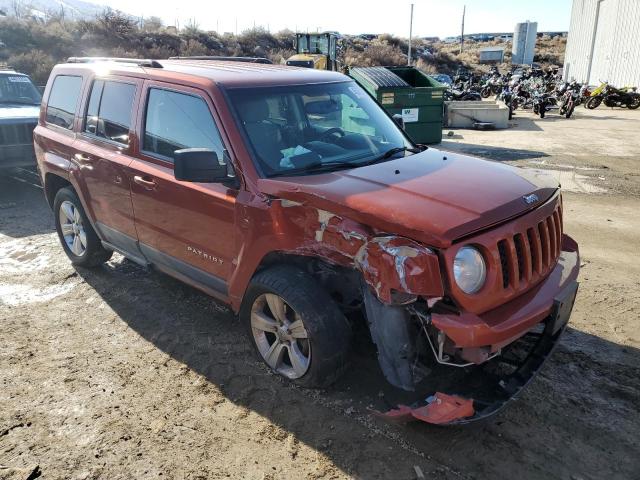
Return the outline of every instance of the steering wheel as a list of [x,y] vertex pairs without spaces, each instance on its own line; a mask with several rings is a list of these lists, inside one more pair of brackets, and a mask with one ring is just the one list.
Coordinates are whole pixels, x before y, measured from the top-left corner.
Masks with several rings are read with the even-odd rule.
[[319,140],[322,140],[327,139],[332,135],[337,134],[341,137],[344,137],[346,134],[341,128],[337,127],[332,127],[325,131],[321,134]]

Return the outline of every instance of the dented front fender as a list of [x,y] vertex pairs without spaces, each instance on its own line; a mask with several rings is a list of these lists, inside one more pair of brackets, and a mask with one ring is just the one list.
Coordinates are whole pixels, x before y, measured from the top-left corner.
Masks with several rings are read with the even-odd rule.
[[375,291],[378,298],[384,303],[388,304],[393,303],[393,296],[396,292],[425,297],[441,297],[443,293],[443,287],[440,275],[438,257],[432,250],[406,238],[395,236],[385,236],[371,238],[361,249],[355,259],[358,267],[361,271],[365,280]]
[[385,304],[397,303],[395,296],[401,293],[404,300],[408,296],[439,297],[443,296],[443,284],[441,279],[438,258],[434,251],[410,239],[393,235],[385,235],[355,221],[327,211],[287,200],[276,200],[272,206],[286,211],[280,218],[280,222],[295,226],[300,239],[291,246],[294,252],[307,255],[317,255],[336,263],[355,268],[361,272],[364,280],[373,290],[380,301]]

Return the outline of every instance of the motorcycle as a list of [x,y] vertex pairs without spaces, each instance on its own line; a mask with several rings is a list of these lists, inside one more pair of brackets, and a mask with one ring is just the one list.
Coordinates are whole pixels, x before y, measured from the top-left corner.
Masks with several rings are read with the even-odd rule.
[[464,82],[459,82],[457,86],[455,85],[447,89],[443,94],[444,101],[481,101],[482,99],[481,94],[477,91],[473,89],[471,80]]
[[604,82],[596,89],[591,94],[591,96],[587,102],[586,107],[589,109],[595,109],[602,103],[609,107],[625,107],[633,110],[640,107],[640,93],[637,92],[635,87],[631,88],[627,87],[619,88],[614,87]]
[[559,111],[560,115],[564,115],[566,119],[570,118],[576,106],[580,100],[582,87],[574,81],[563,85],[559,105]]
[[540,118],[545,118],[545,114],[552,109],[553,101],[551,95],[545,92],[540,91],[536,91],[533,95],[533,110],[535,114],[540,116]]
[[580,95],[578,100],[577,105],[584,103],[586,108],[586,105],[587,101],[590,97],[592,92],[588,84],[584,84],[581,88],[580,91]]
[[516,107],[517,109],[517,102],[514,107],[515,97],[514,93],[509,85],[505,85],[499,95],[497,96],[497,100],[502,101],[507,107],[509,112],[508,115],[508,119],[512,120],[513,116],[513,112]]
[[494,75],[487,80],[481,88],[480,93],[483,98],[487,98],[492,95],[499,95],[501,92],[503,87],[503,83],[502,79],[500,75]]
[[482,99],[480,93],[471,90],[467,88],[460,90],[452,88],[446,90],[443,95],[444,101],[481,101]]

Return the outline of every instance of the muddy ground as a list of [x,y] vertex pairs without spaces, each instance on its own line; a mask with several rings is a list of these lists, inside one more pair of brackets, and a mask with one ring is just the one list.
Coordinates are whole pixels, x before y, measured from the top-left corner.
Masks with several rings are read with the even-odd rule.
[[230,311],[204,295],[162,274],[146,271],[118,256],[98,270],[73,269],[59,247],[51,216],[33,173],[19,171],[0,177],[0,478],[24,479],[37,467],[45,479],[220,478],[276,479],[285,478],[416,478],[415,465],[430,479],[640,479],[640,176],[639,112],[601,109],[589,113],[580,108],[574,121],[551,117],[534,121],[528,113],[517,116],[512,129],[499,132],[457,131],[442,144],[444,148],[475,153],[520,165],[554,170],[572,190],[565,194],[565,230],[579,241],[583,260],[581,285],[571,323],[556,352],[522,396],[491,420],[468,427],[438,428],[423,424],[390,426],[371,416],[367,407],[380,404],[379,392],[385,388],[366,337],[358,341],[353,366],[344,379],[329,391],[308,391],[289,386],[257,362],[241,325]]

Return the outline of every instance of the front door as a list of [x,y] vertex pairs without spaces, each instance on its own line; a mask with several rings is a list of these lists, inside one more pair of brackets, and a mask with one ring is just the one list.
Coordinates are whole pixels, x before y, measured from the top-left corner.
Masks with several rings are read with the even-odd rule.
[[132,199],[140,248],[147,259],[160,268],[195,282],[217,296],[227,296],[227,283],[236,251],[234,239],[234,222],[237,191],[221,184],[195,183],[176,181],[173,171],[173,155],[176,150],[188,148],[206,148],[212,150],[221,158],[225,151],[225,143],[214,120],[213,105],[205,92],[184,87],[177,90],[159,82],[147,82],[145,86],[144,97],[145,107],[138,124],[140,133],[138,158],[130,166],[132,173]]
[[134,258],[139,258],[131,197],[128,166],[134,158],[130,156],[130,131],[133,124],[137,90],[142,90],[142,81],[128,78],[105,77],[93,79],[87,103],[83,109],[81,131],[74,145],[76,150],[75,159],[82,173],[80,177],[82,182],[83,195],[87,202],[89,211],[94,220],[95,226],[101,238]]

